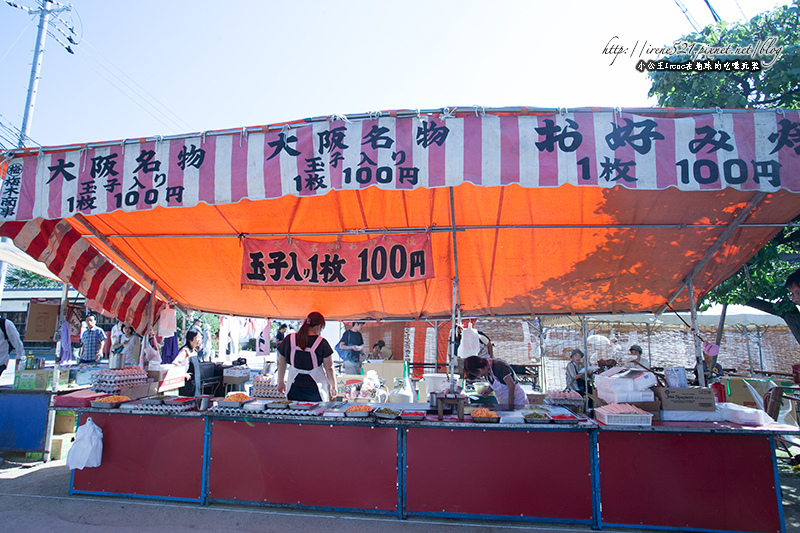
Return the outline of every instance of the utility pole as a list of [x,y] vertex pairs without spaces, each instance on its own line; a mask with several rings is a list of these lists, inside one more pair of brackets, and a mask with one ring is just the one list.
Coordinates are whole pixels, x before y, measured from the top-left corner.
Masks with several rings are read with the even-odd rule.
[[[41,68],[45,47],[45,43],[48,32],[48,26],[51,26],[66,36],[70,43],[75,44],[71,36],[75,31],[60,18],[56,17],[69,31],[69,35],[50,21],[51,15],[57,15],[64,11],[68,11],[72,8],[71,4],[65,5],[49,0],[43,0],[41,9],[35,10],[18,4],[9,0],[5,0],[8,5],[25,11],[30,15],[39,13],[39,20],[37,38],[34,53],[22,125],[18,142],[18,148],[24,148],[29,135]],[[7,262],[0,262],[0,302],[2,298],[7,272]],[[69,53],[73,53],[69,45],[63,43],[57,37],[53,36]],[[3,236],[0,241],[5,242],[9,240]]]
[[50,14],[51,0],[44,0],[43,7],[40,11],[37,37],[27,95],[23,119],[18,146],[20,148],[25,148],[25,141],[30,131],[30,124],[34,107],[42,61],[44,53],[44,47],[47,34],[46,30]]
[[[71,10],[72,6],[60,4],[51,0],[43,0],[41,9],[36,10],[22,6],[11,1],[5,0],[8,5],[25,11],[29,14],[39,14],[39,20],[36,44],[34,52],[25,108],[18,143],[18,148],[24,148],[30,131],[31,123],[35,102],[42,63],[51,15]],[[59,41],[69,52],[73,53],[69,45],[65,45]],[[74,44],[71,36],[67,35],[68,40]],[[65,33],[60,28],[53,26],[59,31]],[[67,26],[70,32],[74,33],[71,27]]]

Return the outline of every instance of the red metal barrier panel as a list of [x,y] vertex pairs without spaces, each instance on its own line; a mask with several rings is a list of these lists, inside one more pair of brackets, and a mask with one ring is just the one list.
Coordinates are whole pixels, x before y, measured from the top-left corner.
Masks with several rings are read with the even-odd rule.
[[394,427],[330,425],[231,421],[213,420],[212,426],[209,497],[215,499],[238,500],[324,507],[397,511],[397,482],[398,430]]
[[774,478],[772,451],[768,436],[760,435],[630,432],[600,431],[599,436],[600,487],[603,524],[628,524],[674,528],[688,528],[756,532],[780,532],[780,521]]
[[[168,498],[201,499],[203,456],[204,420],[200,418],[172,417],[161,416],[91,413],[91,418],[103,431],[103,450],[101,467],[74,470],[73,490],[83,491],[144,495]],[[81,414],[81,424],[85,422],[87,414]]]
[[584,431],[510,431],[494,429],[480,430],[455,430],[440,428],[410,428],[407,433],[406,508],[409,512],[443,513],[538,517],[560,520],[590,520],[592,516],[592,497],[590,461],[591,454],[589,433]]

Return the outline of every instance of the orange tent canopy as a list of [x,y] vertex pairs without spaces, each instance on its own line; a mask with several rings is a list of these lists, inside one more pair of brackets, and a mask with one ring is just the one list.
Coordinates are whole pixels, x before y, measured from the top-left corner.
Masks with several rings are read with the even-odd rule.
[[[399,181],[387,185],[368,183],[350,187],[330,169],[330,189],[323,194],[286,193],[304,171],[297,165],[288,174],[283,166],[277,170],[278,192],[270,192],[267,152],[259,153],[265,167],[262,194],[220,195],[220,138],[215,143],[217,154],[215,192],[204,197],[202,172],[198,183],[200,192],[180,206],[159,203],[114,209],[110,199],[98,208],[43,218],[34,216],[35,209],[46,209],[40,200],[30,200],[32,216],[8,217],[0,231],[37,258],[63,258],[51,269],[64,280],[73,280],[79,270],[84,284],[91,285],[91,262],[68,269],[58,242],[69,240],[89,246],[147,292],[155,282],[160,300],[173,300],[183,307],[222,314],[302,318],[313,309],[332,319],[450,317],[453,307],[453,284],[457,270],[461,313],[470,316],[527,316],[537,314],[655,312],[671,301],[676,309],[688,309],[685,281],[690,276],[696,293],[701,295],[734,273],[784,225],[800,214],[800,202],[794,188],[794,156],[781,154],[781,187],[762,179],[760,188],[720,183],[705,188],[697,183],[643,186],[647,179],[643,169],[636,182],[581,182],[580,152],[571,161],[572,175],[562,171],[567,152],[555,150],[556,167],[548,166],[546,149],[538,154],[538,185],[525,181],[524,118],[535,120],[533,127],[540,127],[550,118],[588,136],[587,124],[601,122],[597,113],[587,117],[573,115],[577,130],[558,117],[511,116],[518,121],[516,179],[505,180],[506,134],[499,123],[499,176],[490,176],[486,117],[480,120],[484,130],[478,146],[484,153],[479,179],[470,179],[468,119],[448,118],[444,123],[462,131],[460,179],[450,179],[449,153],[443,153],[443,179],[435,183],[435,153],[427,154],[427,183],[405,188]],[[320,242],[358,242],[377,235],[430,232],[435,277],[429,280],[345,288],[267,287],[242,285],[242,240],[291,238]],[[70,148],[58,148],[47,158],[49,171],[36,170],[37,184],[29,186],[40,197],[58,159],[72,157]],[[675,153],[665,163],[663,154],[655,153],[652,170],[682,172]],[[226,179],[252,173],[252,165],[237,166],[235,152]],[[259,133],[262,148],[289,136],[276,132]],[[384,123],[401,145],[401,117]],[[386,161],[380,151],[356,146],[369,160]],[[126,314],[118,297],[116,301],[98,288],[118,316]],[[333,128],[335,122],[311,125],[308,138]],[[686,129],[675,119],[658,118],[659,128]],[[714,160],[734,177],[745,166]],[[738,161],[745,161],[748,139],[737,139]],[[648,166],[638,151],[629,153],[639,170]],[[124,169],[139,151],[128,146]],[[603,169],[600,148],[591,161]],[[144,312],[146,298],[135,297],[137,308]],[[543,186],[552,167],[557,179]],[[298,152],[304,137],[300,128],[296,132]],[[109,154],[106,147],[89,148],[90,152]],[[51,213],[57,196],[50,190]],[[595,130],[595,144],[603,137]]]

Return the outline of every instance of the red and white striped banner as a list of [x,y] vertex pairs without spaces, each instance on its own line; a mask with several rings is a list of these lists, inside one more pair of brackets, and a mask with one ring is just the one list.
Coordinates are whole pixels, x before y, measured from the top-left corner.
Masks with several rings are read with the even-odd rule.
[[[13,239],[16,246],[35,259],[46,264],[49,270],[55,274],[63,281],[68,283],[89,300],[93,300],[116,317],[133,326],[136,331],[145,333],[150,301],[150,293],[128,278],[107,260],[65,221],[48,221],[39,219],[27,222],[7,222],[0,225],[0,235]],[[157,316],[164,303],[157,300],[155,310]]]
[[390,190],[456,186],[466,181],[481,186],[558,187],[563,184],[655,190],[675,187],[684,190],[724,189],[800,191],[800,114],[796,112],[723,112],[678,118],[589,111],[548,115],[474,115],[455,117],[428,116],[403,118],[381,117],[367,120],[316,122],[278,131],[209,135],[60,151],[55,149],[10,160],[0,196],[0,220],[61,219],[80,213],[91,216],[116,210],[137,211],[160,207],[179,207],[276,198],[287,195],[312,196],[336,190],[357,189],[373,186]]

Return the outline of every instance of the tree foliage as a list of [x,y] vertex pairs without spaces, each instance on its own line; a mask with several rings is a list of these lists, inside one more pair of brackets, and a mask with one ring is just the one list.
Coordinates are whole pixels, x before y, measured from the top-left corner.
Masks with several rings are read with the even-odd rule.
[[[771,12],[758,15],[747,22],[730,24],[723,22],[708,26],[699,32],[684,36],[677,40],[717,47],[756,47],[773,39],[773,46],[783,46],[782,50],[772,66],[759,72],[747,71],[714,72],[654,71],[649,74],[652,84],[648,95],[656,97],[660,106],[706,108],[800,108],[800,37],[800,0],[794,0],[791,6],[782,6]],[[800,340],[800,312],[788,298],[788,291],[783,286],[786,276],[800,266],[800,229],[792,224],[800,222],[799,218],[782,230],[733,276],[704,296],[704,304],[711,302],[747,305],[781,317],[786,321],[796,339]],[[687,55],[674,55],[666,58],[674,63],[698,59]],[[716,56],[720,60],[741,60],[742,56]],[[754,59],[768,60],[767,56]]]
[[8,265],[4,288],[60,288],[62,283],[24,269]]
[[[698,43],[715,47],[729,46],[742,48],[763,46],[775,38],[774,46],[783,46],[781,52],[772,66],[759,72],[747,71],[714,72],[656,71],[648,73],[652,83],[649,96],[656,97],[660,106],[668,107],[727,108],[797,108],[800,101],[800,38],[798,32],[800,9],[796,0],[792,5],[779,7],[775,11],[758,15],[747,22],[730,24],[723,22],[707,26],[699,32],[680,37],[676,42]],[[697,59],[688,55],[669,56],[669,61],[680,62]],[[742,60],[742,55],[716,56],[720,60]],[[757,58],[767,62],[770,57],[762,56]]]

